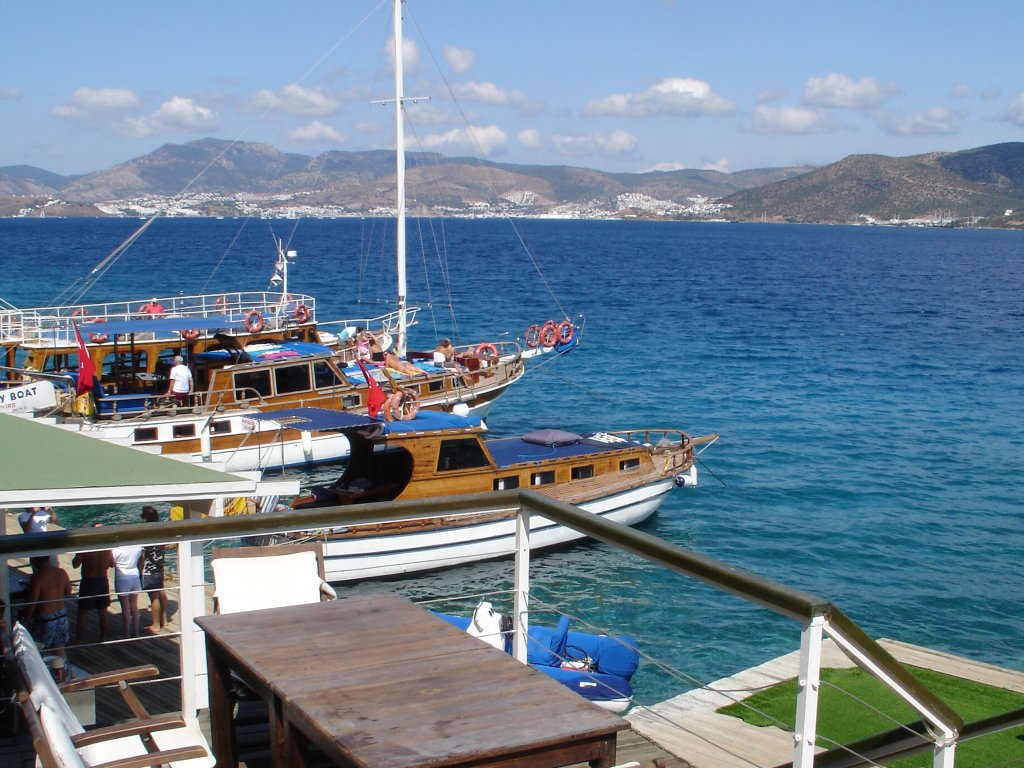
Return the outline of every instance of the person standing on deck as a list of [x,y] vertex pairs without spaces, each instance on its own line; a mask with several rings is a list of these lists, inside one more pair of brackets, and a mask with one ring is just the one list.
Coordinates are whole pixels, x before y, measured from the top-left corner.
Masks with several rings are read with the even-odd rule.
[[144,556],[142,547],[135,545],[126,545],[113,549],[115,564],[115,590],[121,607],[124,637],[138,637],[140,625],[138,602],[139,593],[142,589],[140,571]]
[[[81,578],[77,602],[76,643],[82,643],[85,637],[88,611],[94,608],[99,614],[100,642],[106,641],[108,626],[108,609],[111,603],[108,570],[116,566],[112,550],[102,550],[75,554],[72,565],[81,569]],[[103,523],[95,522],[91,527],[101,527]]]
[[[164,630],[167,622],[167,596],[164,589],[165,569],[165,555],[166,545],[158,544],[143,547],[144,556],[142,572],[142,588],[149,595],[151,620],[148,632],[155,635]],[[143,522],[160,522],[159,512],[152,506],[146,506],[142,508],[141,518]]]
[[38,556],[30,558],[33,573],[29,585],[28,604],[24,619],[36,641],[42,643],[44,648],[53,650],[63,657],[65,647],[69,639],[69,625],[65,607],[64,598],[73,594],[68,573],[58,566],[52,565],[49,556]]
[[169,373],[168,377],[169,381],[167,396],[173,396],[176,400],[178,405],[186,405],[190,393],[192,389],[193,378],[190,370],[184,363],[183,356],[177,355],[173,358],[175,364]]

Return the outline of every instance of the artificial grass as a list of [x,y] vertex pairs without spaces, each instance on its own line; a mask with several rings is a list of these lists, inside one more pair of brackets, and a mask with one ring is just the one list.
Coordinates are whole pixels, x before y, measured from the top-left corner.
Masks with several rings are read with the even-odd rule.
[[[818,745],[824,748],[847,743],[921,719],[918,714],[878,680],[859,669],[830,669],[822,669],[818,711]],[[907,667],[917,678],[947,703],[968,723],[1019,708],[1024,706],[1024,695],[917,667]],[[718,711],[757,726],[775,725],[779,722],[793,730],[796,709],[797,687],[795,678],[754,694],[739,703],[732,704]],[[1024,760],[1024,726],[963,742],[956,749],[957,768],[984,768],[1006,764],[1015,765]],[[899,768],[929,768],[932,764],[931,750],[890,764]],[[867,702],[883,715],[860,702]]]

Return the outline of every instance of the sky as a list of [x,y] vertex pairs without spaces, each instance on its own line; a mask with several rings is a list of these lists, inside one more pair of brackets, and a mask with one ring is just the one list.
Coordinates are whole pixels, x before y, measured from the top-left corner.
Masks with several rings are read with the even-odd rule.
[[[801,165],[823,166],[853,154],[912,155],[1024,140],[1024,79],[1020,36],[1024,11],[1018,0],[843,2],[623,0],[409,0],[404,11],[406,97],[425,97],[407,105],[407,148],[509,163],[579,166],[617,173],[696,168],[726,171]],[[331,150],[393,149],[394,123],[390,107],[370,102],[393,97],[390,0],[177,0],[170,2],[106,0],[98,3],[17,3],[6,9],[4,44],[0,49],[0,166],[30,165],[63,175],[90,173],[148,154],[161,146],[208,138],[263,142],[283,151],[313,156]]]

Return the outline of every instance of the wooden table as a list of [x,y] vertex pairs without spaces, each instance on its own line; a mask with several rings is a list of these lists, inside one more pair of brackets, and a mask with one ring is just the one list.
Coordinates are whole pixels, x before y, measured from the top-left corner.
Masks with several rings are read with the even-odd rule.
[[472,766],[552,768],[586,761],[596,768],[609,768],[615,761],[617,732],[628,728],[628,722],[595,706],[548,677],[445,622],[396,594],[381,594],[317,604],[196,618],[205,633],[209,667],[212,744],[219,766],[237,766],[231,725],[230,672],[234,672],[269,705],[273,765],[303,766],[311,743],[338,765],[380,768],[463,768]]

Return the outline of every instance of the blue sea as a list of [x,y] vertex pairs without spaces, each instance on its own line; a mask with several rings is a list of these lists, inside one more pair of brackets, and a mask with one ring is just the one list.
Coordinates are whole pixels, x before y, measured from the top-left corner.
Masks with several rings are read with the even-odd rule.
[[[443,335],[462,341],[516,338],[530,324],[565,315],[586,316],[582,347],[537,368],[498,402],[488,422],[496,435],[553,425],[579,431],[652,426],[723,435],[703,456],[699,488],[676,490],[644,531],[830,600],[871,633],[1024,670],[1024,245],[1024,232],[611,221],[412,220],[409,226],[410,302],[424,307],[412,340],[431,347]],[[646,662],[635,680],[639,700],[647,704],[690,688],[685,678],[708,682],[799,647],[799,627],[790,621],[595,543],[537,557],[532,580],[538,596],[604,628],[635,635],[644,651],[682,672],[682,680]],[[393,296],[392,225],[380,220],[239,221],[166,219],[158,221],[85,297],[91,299],[268,287],[277,236],[298,251],[289,286],[316,296],[319,318],[374,315],[389,308]],[[20,307],[46,303],[93,268],[141,223],[128,220],[7,220],[0,220],[0,297]],[[389,584],[418,597],[509,586],[509,563],[487,563]],[[419,249],[443,242],[444,261]]]

